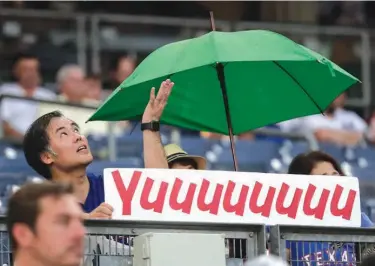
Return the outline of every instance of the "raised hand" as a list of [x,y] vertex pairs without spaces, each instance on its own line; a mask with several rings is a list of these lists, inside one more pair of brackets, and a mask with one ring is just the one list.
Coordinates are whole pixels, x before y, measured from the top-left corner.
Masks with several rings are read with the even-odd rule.
[[168,98],[174,85],[174,83],[170,80],[168,79],[164,81],[161,84],[160,88],[156,97],[155,96],[155,88],[152,88],[150,94],[150,99],[145,109],[142,120],[142,123],[147,123],[153,121],[159,121],[160,118],[162,114],[167,103]]

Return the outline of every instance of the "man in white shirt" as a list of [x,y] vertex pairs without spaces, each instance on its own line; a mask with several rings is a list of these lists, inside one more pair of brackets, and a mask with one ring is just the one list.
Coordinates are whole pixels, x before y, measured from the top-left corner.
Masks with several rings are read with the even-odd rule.
[[61,67],[57,73],[56,81],[60,95],[58,96],[59,100],[71,103],[81,104],[86,97],[87,93],[87,87],[85,83],[85,74],[83,70],[80,66],[72,64],[68,64],[70,65],[65,65]]
[[[13,69],[15,78],[17,79],[17,83],[9,83],[3,84],[0,88],[0,94],[5,94],[47,100],[53,100],[57,97],[53,92],[47,89],[40,87],[40,83],[41,79],[39,69],[39,60],[35,57],[31,55],[21,55],[16,61]],[[28,127],[38,116],[38,103],[36,102],[14,99],[8,99],[3,100],[1,103],[1,114],[0,114],[3,126],[4,136],[16,138],[22,138]]]
[[279,124],[281,129],[288,132],[313,132],[318,141],[335,143],[341,145],[355,145],[362,140],[367,130],[367,123],[358,115],[355,112],[344,109],[346,97],[345,93],[337,97],[330,107],[326,110],[325,115],[319,114],[291,120]]

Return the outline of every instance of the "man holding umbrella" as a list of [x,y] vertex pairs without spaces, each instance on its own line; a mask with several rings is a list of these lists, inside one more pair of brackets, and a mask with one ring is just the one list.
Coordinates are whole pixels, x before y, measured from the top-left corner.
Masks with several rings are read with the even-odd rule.
[[[80,133],[79,127],[75,122],[68,118],[63,116],[60,112],[55,111],[46,114],[34,121],[25,135],[23,144],[25,157],[28,163],[34,170],[47,179],[63,183],[69,183],[73,185],[76,197],[81,204],[85,213],[85,218],[111,218],[113,208],[104,202],[104,186],[102,176],[98,176],[86,172],[87,166],[94,160],[90,150],[87,140],[84,135]],[[144,141],[144,159],[146,168],[168,168],[168,163],[162,146],[159,131],[159,119],[163,111],[174,83],[169,80],[165,80],[161,85],[156,98],[155,95],[155,88],[152,88],[149,102],[146,106],[142,120],[142,126]]]

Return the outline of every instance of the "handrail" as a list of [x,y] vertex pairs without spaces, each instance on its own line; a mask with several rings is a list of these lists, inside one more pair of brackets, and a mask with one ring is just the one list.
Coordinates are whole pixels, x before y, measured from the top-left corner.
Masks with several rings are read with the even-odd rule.
[[[188,25],[193,27],[210,28],[209,19],[204,19],[180,18],[160,16],[138,15],[115,14],[103,13],[97,13],[93,14],[81,12],[65,12],[48,10],[26,9],[2,8],[0,11],[1,16],[33,17],[57,19],[76,19],[77,16],[95,17],[111,22],[147,24],[149,23],[158,25],[173,26],[184,26]],[[227,27],[228,23],[235,30],[247,28],[259,28],[278,29],[283,32],[288,31],[293,31],[308,34],[348,35],[359,35],[364,31],[375,34],[375,31],[367,28],[361,28],[341,26],[319,26],[307,24],[287,23],[261,22],[241,21],[232,23],[227,21],[219,20],[214,22],[219,29],[221,26]]]

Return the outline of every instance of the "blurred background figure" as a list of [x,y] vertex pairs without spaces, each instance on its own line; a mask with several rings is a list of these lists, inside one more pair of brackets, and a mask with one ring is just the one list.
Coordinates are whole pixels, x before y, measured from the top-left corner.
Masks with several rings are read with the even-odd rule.
[[[20,54],[16,59],[13,66],[13,74],[15,81],[14,83],[5,83],[0,88],[0,93],[3,94],[46,100],[52,100],[56,98],[55,94],[51,91],[40,86],[41,82],[40,65],[38,58],[30,54]],[[28,127],[37,117],[37,103],[29,101],[14,99],[5,99],[1,104],[1,115],[4,133],[5,137],[22,138]]]
[[280,123],[280,127],[285,131],[292,132],[292,131],[303,132],[311,132],[314,134],[318,141],[334,143],[340,145],[355,145],[364,139],[368,127],[365,121],[359,115],[352,111],[345,109],[346,93],[343,93],[334,101],[324,113],[324,115],[319,114],[295,119]]
[[58,88],[59,94],[59,100],[68,102],[73,103],[81,103],[87,95],[87,87],[85,83],[85,74],[83,70],[80,66],[71,64],[73,65],[66,65],[61,67],[57,73],[56,81]]
[[84,101],[87,102],[91,102],[98,105],[101,101],[103,98],[102,90],[103,91],[102,87],[101,76],[98,74],[94,74],[86,76],[85,81],[86,91],[86,95]]
[[27,266],[35,265],[74,266],[79,266],[83,258],[85,227],[84,229],[82,217],[83,213],[73,193],[73,187],[69,185],[54,183],[47,181],[40,183],[32,183],[22,186],[16,193],[11,196],[8,207],[7,220],[8,231],[10,232],[12,241],[14,256],[14,262],[10,265]]
[[135,55],[121,55],[119,56],[114,58],[110,64],[109,73],[109,78],[108,82],[105,84],[105,89],[106,89],[111,91],[118,87],[125,79],[131,75],[135,68],[137,59]]

